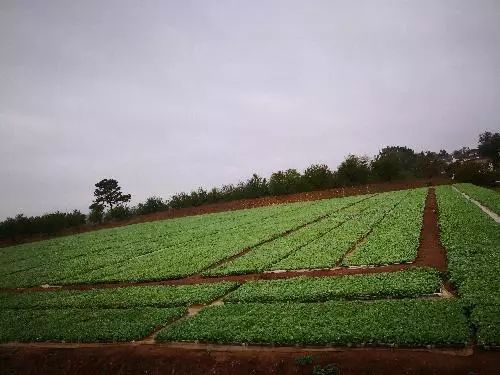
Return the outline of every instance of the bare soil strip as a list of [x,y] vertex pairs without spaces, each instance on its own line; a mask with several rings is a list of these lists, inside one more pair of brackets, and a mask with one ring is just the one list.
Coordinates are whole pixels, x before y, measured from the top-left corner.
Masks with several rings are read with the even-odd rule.
[[[470,348],[460,349],[352,348],[313,348],[216,345],[171,343],[150,345],[122,344],[96,345],[92,344],[65,346],[44,343],[20,346],[13,344],[8,346],[0,345],[0,370],[6,374],[22,373],[27,374],[96,374],[101,373],[138,374],[214,374],[222,375],[247,374],[310,374],[314,365],[335,363],[343,375],[360,374],[384,374],[389,375],[411,374],[497,374],[500,352],[473,352]],[[295,359],[311,354],[314,364],[303,366],[296,364]]]
[[432,267],[440,271],[445,272],[447,269],[447,262],[446,251],[442,245],[440,240],[438,220],[438,207],[434,188],[430,188],[426,200],[423,217],[423,223],[420,238],[420,242],[417,254],[417,258],[413,264],[416,265]]
[[452,186],[453,189],[458,192],[464,197],[470,201],[475,204],[484,212],[494,220],[495,222],[500,223],[500,215],[499,215],[492,211],[488,208],[484,206],[478,201],[474,199],[468,195],[464,193],[454,186]]
[[[424,211],[420,242],[417,258],[413,263],[395,264],[380,266],[369,266],[356,268],[338,267],[327,269],[298,270],[279,272],[270,272],[240,275],[218,276],[213,277],[197,275],[179,279],[150,281],[105,283],[85,284],[71,284],[59,286],[43,286],[27,288],[1,288],[2,291],[22,292],[31,291],[44,291],[57,289],[74,290],[85,290],[101,288],[113,288],[144,285],[179,285],[209,283],[213,283],[225,281],[234,281],[243,283],[248,281],[291,278],[301,276],[335,276],[389,272],[394,272],[414,267],[432,267],[444,272],[447,268],[446,252],[439,240],[439,233],[436,196],[434,188],[430,188],[426,200]],[[449,290],[454,288],[447,284]]]

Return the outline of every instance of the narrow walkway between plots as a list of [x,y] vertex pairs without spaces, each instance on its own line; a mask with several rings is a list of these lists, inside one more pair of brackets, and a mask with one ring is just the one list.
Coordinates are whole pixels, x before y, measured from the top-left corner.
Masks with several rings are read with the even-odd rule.
[[486,207],[476,200],[472,198],[468,195],[464,193],[454,186],[452,186],[453,189],[458,192],[467,199],[478,206],[481,210],[491,217],[495,222],[500,223],[500,216]]

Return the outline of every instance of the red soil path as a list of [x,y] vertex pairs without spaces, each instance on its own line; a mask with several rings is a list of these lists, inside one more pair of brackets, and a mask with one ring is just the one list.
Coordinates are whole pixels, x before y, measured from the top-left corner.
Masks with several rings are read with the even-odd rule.
[[[145,345],[129,344],[55,346],[48,345],[0,346],[0,373],[5,374],[172,374],[222,374],[226,375],[243,374],[311,374],[313,365],[319,364],[324,365],[335,362],[342,375],[359,374],[382,374],[386,375],[415,374],[497,374],[500,361],[500,352],[474,352],[470,349],[459,350],[374,348],[310,348],[242,346],[186,345],[164,344]],[[300,366],[295,363],[295,358],[310,354],[313,358],[312,365]]]

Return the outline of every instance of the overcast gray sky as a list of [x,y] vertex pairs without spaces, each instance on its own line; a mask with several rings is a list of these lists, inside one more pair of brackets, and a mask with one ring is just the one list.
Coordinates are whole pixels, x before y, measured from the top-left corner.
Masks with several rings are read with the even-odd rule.
[[441,0],[387,1],[289,1],[241,1],[203,0],[197,1],[1,0],[0,9],[0,219],[21,212],[32,214],[77,208],[86,212],[92,198],[93,184],[102,178],[115,177],[136,204],[152,194],[167,197],[175,192],[235,182],[256,172],[266,177],[273,171],[290,167],[302,169],[313,163],[326,163],[333,169],[349,153],[374,155],[385,145],[407,145],[417,150],[455,149],[465,145],[475,146],[479,132],[500,129],[500,1]]

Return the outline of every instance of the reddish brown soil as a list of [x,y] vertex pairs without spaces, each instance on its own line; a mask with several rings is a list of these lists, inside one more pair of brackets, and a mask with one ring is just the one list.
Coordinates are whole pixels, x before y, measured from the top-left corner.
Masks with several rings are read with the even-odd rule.
[[442,245],[439,237],[438,214],[438,207],[434,188],[430,188],[426,201],[423,218],[423,224],[417,258],[415,264],[426,266],[433,267],[443,272],[447,270],[447,262],[446,251]]
[[340,188],[309,192],[293,194],[281,196],[273,196],[251,199],[245,199],[227,202],[223,202],[195,207],[176,209],[145,215],[135,217],[129,220],[115,222],[111,222],[99,225],[85,225],[81,227],[69,229],[54,236],[49,236],[43,235],[26,238],[21,238],[16,241],[4,240],[0,240],[0,247],[10,246],[14,244],[38,241],[50,238],[57,237],[103,229],[129,225],[131,224],[204,214],[266,206],[270,205],[296,202],[303,201],[310,201],[331,198],[364,194],[408,189],[433,185],[438,185],[451,184],[453,181],[446,179],[432,179],[430,180],[420,180],[371,184],[355,187]]
[[[98,346],[89,345],[77,347],[23,346],[0,346],[0,373],[6,374],[174,374],[312,374],[313,365],[334,363],[341,371],[342,375],[359,374],[468,374],[497,374],[500,361],[500,352],[473,352],[469,350],[425,350],[372,348],[364,349],[333,348],[319,349],[256,347],[240,347],[190,346],[160,345],[111,344]],[[312,365],[299,366],[295,362],[295,358],[310,354],[314,360]]]

